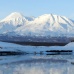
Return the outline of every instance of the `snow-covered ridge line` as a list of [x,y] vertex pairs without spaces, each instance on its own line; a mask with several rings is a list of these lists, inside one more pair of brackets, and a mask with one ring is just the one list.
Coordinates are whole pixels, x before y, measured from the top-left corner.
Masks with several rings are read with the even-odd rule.
[[11,35],[11,33],[15,36],[16,35],[31,36],[29,35],[34,36],[74,36],[74,22],[70,19],[68,19],[68,18],[64,16],[60,16],[51,14],[45,14],[40,16],[36,18],[32,17],[26,17],[23,15],[17,12],[13,12],[15,13],[12,13],[8,16],[2,20],[0,22],[0,34],[6,34]]

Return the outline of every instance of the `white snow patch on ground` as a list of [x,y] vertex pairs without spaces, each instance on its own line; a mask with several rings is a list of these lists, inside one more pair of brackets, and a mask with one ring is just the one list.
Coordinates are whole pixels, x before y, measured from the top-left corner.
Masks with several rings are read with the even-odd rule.
[[6,48],[6,50],[10,50],[11,47],[13,51],[13,49],[17,50],[16,49],[23,51],[38,51],[51,50],[74,50],[74,42],[72,42],[68,44],[65,46],[47,46],[49,47],[45,46],[24,46],[16,44],[4,42],[0,42],[0,47],[4,48],[2,50]]

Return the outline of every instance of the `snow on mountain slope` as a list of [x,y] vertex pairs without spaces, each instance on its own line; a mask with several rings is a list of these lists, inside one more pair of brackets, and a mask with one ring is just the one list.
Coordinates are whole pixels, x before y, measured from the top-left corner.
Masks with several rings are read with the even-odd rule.
[[13,12],[15,13],[12,13],[4,19],[0,22],[2,22],[7,23],[11,25],[11,24],[15,26],[20,25],[24,25],[26,21],[27,22],[29,21],[21,14],[17,12]]
[[73,22],[69,19],[65,17],[61,16],[54,15],[50,14],[47,14],[40,16],[37,18],[35,18],[35,20],[28,23],[30,24],[26,25],[20,27],[16,29],[16,32],[20,33],[18,34],[23,33],[25,36],[25,34],[38,35],[43,35],[41,36],[46,35],[44,36],[53,35],[55,36],[56,35],[61,35],[74,34],[74,22]]
[[74,36],[74,22],[71,20],[63,16],[61,16],[50,14],[45,14],[36,18],[32,17],[25,17],[19,13],[17,12],[15,12],[11,14],[4,19],[0,21],[0,34],[4,33],[8,33],[11,34],[8,32],[14,32],[15,34],[24,35],[30,35],[34,36],[32,35],[37,36],[51,36],[49,35],[54,36],[60,36],[58,35],[63,36],[61,35],[67,36],[65,35],[70,36]]
[[25,17],[21,14],[17,12],[13,12],[15,13],[12,13],[4,19],[0,21],[0,33],[4,33],[11,32],[13,31],[19,27],[24,25],[28,23],[29,21],[35,19],[32,17],[33,18],[29,17]]

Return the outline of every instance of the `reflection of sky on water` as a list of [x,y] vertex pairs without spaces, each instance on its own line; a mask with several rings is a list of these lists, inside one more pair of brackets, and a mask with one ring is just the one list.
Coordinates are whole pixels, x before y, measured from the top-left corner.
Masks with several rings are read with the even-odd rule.
[[60,64],[56,63],[57,64],[53,63],[49,64],[50,63],[30,63],[26,64],[22,63],[24,64],[20,63],[22,64],[18,64],[14,65],[16,64],[6,65],[1,65],[0,68],[0,74],[73,74],[74,72],[74,66],[71,65],[67,63],[60,63],[62,64],[58,63]]
[[[35,55],[27,55],[23,56],[16,56],[12,57],[14,56],[8,57],[1,57],[5,59],[1,60],[0,61],[0,74],[74,74],[74,67],[70,62],[69,60],[74,58],[72,57],[74,56],[56,56],[58,55],[54,56],[41,56],[37,55],[39,56]],[[63,62],[65,61],[60,62],[59,61],[55,62],[57,60],[52,61],[52,57],[53,59],[57,59],[61,58],[61,60],[60,61],[63,59],[67,59],[69,61],[67,62]],[[38,60],[37,61],[38,62],[32,62],[32,61],[28,63],[24,61],[28,60],[32,60],[35,61],[34,59]],[[44,61],[39,61],[39,59],[42,59]]]

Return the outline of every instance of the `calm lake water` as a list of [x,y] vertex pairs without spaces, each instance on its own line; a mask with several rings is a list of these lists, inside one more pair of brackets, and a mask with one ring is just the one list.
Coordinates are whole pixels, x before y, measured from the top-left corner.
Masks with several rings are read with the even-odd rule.
[[29,55],[25,55],[11,56],[5,56],[7,57],[4,56],[0,57],[0,74],[74,74],[74,67],[73,63],[74,57],[73,55],[35,55],[31,54]]

